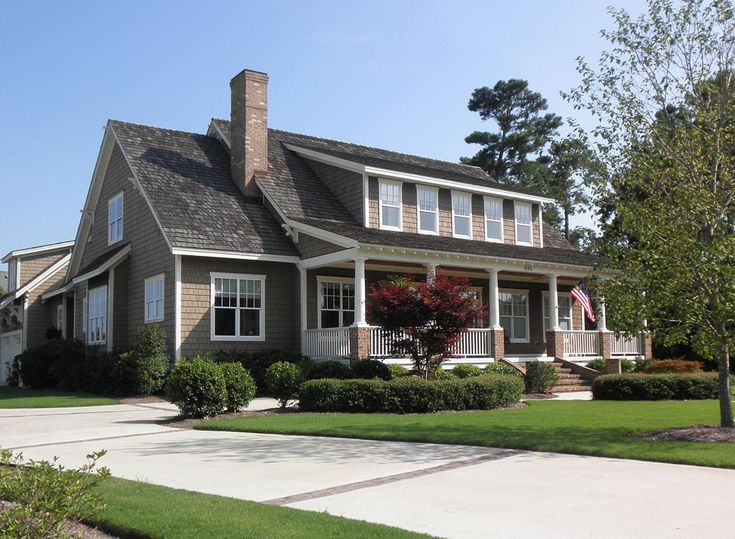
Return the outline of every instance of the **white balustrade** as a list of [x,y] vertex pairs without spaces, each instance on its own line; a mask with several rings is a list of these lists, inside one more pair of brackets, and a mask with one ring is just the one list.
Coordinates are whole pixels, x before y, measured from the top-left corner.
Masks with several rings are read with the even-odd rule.
[[304,330],[305,338],[305,354],[313,358],[327,358],[348,357],[350,354],[350,348],[349,327],[334,328],[310,329]]
[[592,357],[601,355],[599,331],[582,331],[578,330],[572,331],[566,330],[559,332],[563,334],[564,344],[564,356],[568,358],[581,357]]
[[613,334],[611,346],[612,348],[611,352],[613,356],[623,356],[634,357],[642,355],[642,348],[640,335],[631,338],[626,336]]

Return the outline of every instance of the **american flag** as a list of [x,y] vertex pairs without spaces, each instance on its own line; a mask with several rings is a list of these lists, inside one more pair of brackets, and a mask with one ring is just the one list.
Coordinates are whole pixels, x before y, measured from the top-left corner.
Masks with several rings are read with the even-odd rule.
[[579,303],[587,317],[591,322],[595,322],[596,320],[588,289],[584,281],[581,281],[577,286],[572,289],[571,294],[574,299]]

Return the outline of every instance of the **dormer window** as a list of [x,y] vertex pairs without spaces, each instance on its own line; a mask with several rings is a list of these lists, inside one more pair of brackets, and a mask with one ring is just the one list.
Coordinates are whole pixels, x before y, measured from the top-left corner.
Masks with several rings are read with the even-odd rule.
[[516,201],[514,204],[515,220],[516,244],[531,246],[532,244],[532,211],[531,204]]
[[460,238],[471,239],[471,204],[472,194],[461,192],[452,192],[452,209],[453,231],[453,237]]
[[418,232],[424,234],[438,234],[438,189],[424,186],[417,186],[417,200],[418,222]]
[[499,242],[503,242],[503,202],[501,199],[490,197],[485,197],[484,200],[485,224],[485,239],[488,241]]
[[402,183],[384,180],[380,180],[379,184],[380,194],[379,204],[380,220],[380,229],[402,231],[402,213],[401,209],[402,199],[401,193],[402,189]]
[[108,201],[108,245],[111,245],[123,239],[123,191]]

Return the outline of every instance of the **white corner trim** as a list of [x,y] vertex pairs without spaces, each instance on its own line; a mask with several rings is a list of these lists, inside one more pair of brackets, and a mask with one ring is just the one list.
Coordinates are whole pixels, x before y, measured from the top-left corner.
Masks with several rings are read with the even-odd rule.
[[538,206],[539,216],[539,241],[540,249],[544,247],[543,221],[543,207],[540,203]]
[[229,259],[246,260],[271,262],[292,263],[296,264],[300,261],[300,257],[288,255],[280,255],[257,253],[246,253],[234,251],[228,251],[201,249],[179,248],[174,248],[171,253],[176,256],[182,256],[205,257]]
[[106,304],[107,312],[106,322],[107,326],[106,341],[107,352],[111,352],[113,349],[114,309],[114,292],[115,270],[115,266],[109,267],[107,293],[107,306]]
[[182,278],[181,255],[174,255],[175,259],[174,274],[175,287],[174,292],[174,357],[175,361],[179,361],[181,358],[181,324],[182,302]]
[[363,172],[362,176],[363,182],[363,226],[367,229],[369,226],[370,205],[369,192],[369,176]]

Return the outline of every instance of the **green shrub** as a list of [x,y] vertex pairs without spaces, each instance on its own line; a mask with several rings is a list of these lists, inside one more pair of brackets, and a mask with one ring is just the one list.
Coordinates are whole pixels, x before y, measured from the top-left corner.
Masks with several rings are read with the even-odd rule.
[[287,362],[299,365],[306,371],[310,369],[309,358],[296,352],[290,352],[274,349],[270,349],[251,352],[236,351],[218,351],[213,356],[214,361],[218,363],[225,362],[240,362],[249,373],[254,380],[259,394],[267,393],[267,385],[265,379],[265,374],[268,368],[273,364],[277,362]]
[[351,376],[360,379],[371,379],[378,378],[384,380],[390,380],[392,376],[390,370],[387,365],[380,361],[367,359],[369,360],[361,360],[354,363],[351,368]]
[[636,362],[631,360],[625,359],[621,359],[621,367],[622,373],[632,373],[636,371]]
[[642,370],[642,372],[650,374],[684,373],[690,373],[701,372],[704,365],[702,362],[685,360],[686,359],[665,359],[663,360],[657,360],[649,362]]
[[265,373],[265,380],[268,388],[272,396],[279,400],[282,410],[286,407],[289,400],[295,399],[298,395],[299,387],[302,381],[302,373],[298,366],[292,363],[286,362],[277,362],[270,366]]
[[602,358],[595,358],[587,361],[586,367],[595,370],[599,372],[605,372],[606,367],[605,362]]
[[247,406],[254,397],[256,392],[256,386],[254,380],[240,362],[228,362],[217,364],[224,377],[227,397],[226,397],[225,409],[230,412],[235,412]]
[[440,364],[432,372],[432,380],[449,380],[455,378],[453,371],[444,370]]
[[514,367],[504,362],[500,361],[495,361],[488,364],[483,370],[485,374],[505,374],[510,375],[523,376],[522,372]]
[[114,375],[113,393],[119,395],[135,395],[148,396],[162,391],[165,378],[168,371],[170,359],[166,351],[166,333],[159,324],[147,324],[139,328],[138,339],[138,344],[130,350],[119,355],[116,367],[117,371]]
[[523,382],[520,376],[491,374],[464,379],[455,379],[443,381],[432,381],[410,377],[404,377],[388,381],[378,379],[368,380],[349,380],[327,379],[306,381],[302,384],[300,390],[300,408],[306,411],[329,412],[366,412],[426,413],[442,410],[491,409],[509,405],[519,401],[523,391]]
[[227,401],[227,387],[224,376],[220,368],[215,364],[198,356],[191,360],[183,360],[177,363],[170,373],[166,386],[166,397],[178,407],[182,415],[186,417],[205,417],[215,415],[221,412],[225,409]]
[[525,385],[526,393],[547,393],[551,391],[558,381],[558,376],[552,364],[545,362],[533,361],[526,364]]
[[58,339],[49,341],[41,345],[27,349],[17,357],[19,374],[25,386],[35,389],[42,389],[59,387],[65,390],[72,391],[80,389],[84,370],[84,344],[78,341]]
[[597,377],[591,386],[594,399],[601,400],[686,400],[715,399],[718,395],[718,373],[697,373],[695,374],[633,374],[605,375]]
[[466,378],[479,376],[482,374],[482,370],[478,367],[474,365],[470,364],[461,364],[454,367],[451,372],[454,377],[462,379]]
[[410,371],[404,367],[398,364],[389,364],[388,367],[392,379],[398,378],[410,375]]
[[346,379],[350,377],[350,368],[341,362],[336,360],[329,360],[316,363],[310,373],[310,379],[322,379],[327,378],[342,379]]
[[96,490],[97,484],[110,476],[107,468],[97,468],[97,461],[104,455],[104,451],[87,455],[87,463],[76,469],[64,469],[55,457],[52,462],[24,460],[22,455],[0,448],[0,500],[11,501],[15,504],[0,511],[0,537],[44,538],[49,537],[67,537],[68,526],[74,527],[83,520],[95,517],[104,507],[102,496]]
[[640,357],[639,357],[635,359],[635,368],[634,372],[643,372],[647,367],[653,360],[648,358]]

